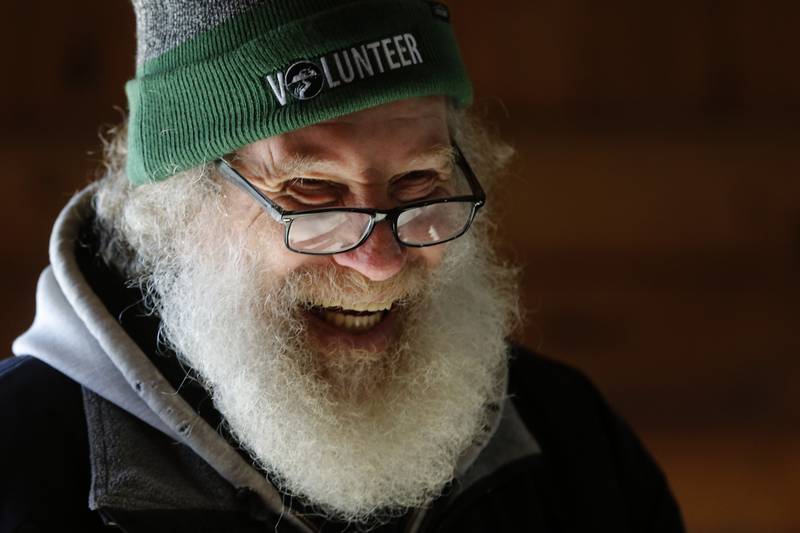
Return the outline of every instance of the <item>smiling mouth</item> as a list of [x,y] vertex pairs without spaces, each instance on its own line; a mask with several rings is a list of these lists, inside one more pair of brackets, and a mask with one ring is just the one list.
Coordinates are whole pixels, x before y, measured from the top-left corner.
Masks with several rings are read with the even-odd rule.
[[381,309],[359,310],[334,307],[308,306],[308,308],[311,313],[322,320],[326,323],[339,329],[350,332],[365,332],[377,326],[388,316],[391,311],[391,306]]

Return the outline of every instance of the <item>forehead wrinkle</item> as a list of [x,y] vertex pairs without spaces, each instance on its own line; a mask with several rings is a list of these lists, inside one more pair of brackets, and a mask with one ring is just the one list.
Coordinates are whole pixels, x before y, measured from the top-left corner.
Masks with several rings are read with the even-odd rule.
[[314,127],[326,128],[347,127],[377,127],[382,128],[392,124],[399,124],[401,127],[407,124],[417,125],[422,121],[445,123],[444,117],[436,113],[417,114],[411,113],[404,115],[385,117],[385,116],[365,118],[356,113],[335,118],[318,123]]
[[274,153],[273,146],[269,146],[264,157],[242,155],[238,153],[234,155],[234,160],[243,162],[246,167],[254,170],[260,177],[269,178],[288,179],[294,177],[300,177],[313,171],[318,173],[334,169],[336,160],[329,159],[312,152],[295,152],[282,156],[278,156]]
[[352,168],[347,159],[346,154],[331,148],[327,143],[318,139],[313,140],[300,138],[296,139],[292,134],[288,134],[283,148],[281,157],[273,157],[273,162],[276,172],[286,178],[307,176],[314,177],[332,178],[338,180],[348,179],[352,172]]
[[280,177],[284,178],[301,177],[312,172],[312,168],[316,172],[322,172],[331,166],[330,160],[308,154],[292,154],[283,158],[274,160],[273,165],[273,173]]
[[[363,166],[357,162],[353,161],[347,164],[338,158],[329,158],[313,153],[301,153],[292,153],[280,159],[273,158],[272,173],[283,179],[306,176],[323,176],[331,178],[341,178],[368,187],[381,185],[383,171],[369,164]],[[455,161],[455,150],[451,145],[437,144],[421,152],[415,151],[413,155],[400,163],[400,167],[396,169],[401,174],[419,167],[430,167],[443,168],[451,166]]]
[[383,170],[374,166],[367,160],[357,154],[352,154],[354,158],[333,152],[328,148],[314,145],[301,147],[294,150],[286,150],[284,154],[278,154],[275,146],[269,145],[254,155],[238,152],[233,155],[233,160],[240,161],[260,178],[286,180],[296,177],[323,177],[358,182],[364,185],[374,185],[387,170],[387,177],[394,177],[395,173],[401,174],[419,167],[431,167],[442,168],[451,166],[455,162],[456,153],[454,147],[448,143],[437,142],[424,149],[413,147],[407,147],[405,156],[391,165],[394,169],[387,168]]

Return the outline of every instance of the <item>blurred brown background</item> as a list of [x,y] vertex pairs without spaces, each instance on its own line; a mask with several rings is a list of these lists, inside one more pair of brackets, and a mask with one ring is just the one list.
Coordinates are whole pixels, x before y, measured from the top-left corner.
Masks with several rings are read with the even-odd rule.
[[[514,172],[494,202],[505,202],[504,250],[526,267],[524,300],[530,312],[525,343],[584,369],[640,434],[667,473],[692,532],[800,532],[800,337],[800,126],[800,75],[798,71],[800,3],[779,1],[703,0],[671,2],[544,0],[493,2],[454,0],[450,2],[465,59],[475,81],[479,105],[519,151]],[[118,122],[126,105],[122,84],[134,71],[134,21],[126,0],[88,0],[76,4],[8,2],[0,24],[4,79],[0,89],[0,157],[7,187],[1,201],[3,275],[2,341],[6,345],[32,321],[35,279],[45,265],[49,229],[63,202],[96,173],[99,126]]]

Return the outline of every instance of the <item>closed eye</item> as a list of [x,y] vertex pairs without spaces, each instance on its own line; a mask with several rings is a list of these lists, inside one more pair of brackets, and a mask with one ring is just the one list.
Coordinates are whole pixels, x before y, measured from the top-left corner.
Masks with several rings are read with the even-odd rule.
[[342,185],[330,181],[300,177],[295,177],[286,182],[284,188],[284,194],[296,201],[306,205],[319,206],[335,203],[341,200],[342,192]]
[[432,170],[420,170],[410,172],[396,179],[393,183],[393,194],[400,202],[410,202],[424,199],[433,195],[448,196],[446,185],[450,180],[445,176],[442,176],[439,172]]

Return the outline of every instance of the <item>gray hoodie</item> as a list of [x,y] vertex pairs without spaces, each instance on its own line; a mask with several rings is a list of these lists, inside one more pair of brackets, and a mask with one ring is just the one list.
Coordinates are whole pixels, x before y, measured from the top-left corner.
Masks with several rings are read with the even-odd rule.
[[[226,511],[242,510],[242,493],[255,494],[265,510],[293,524],[301,531],[313,531],[306,521],[286,507],[281,494],[221,435],[193,410],[169,383],[93,291],[79,267],[74,250],[82,227],[91,217],[94,186],[89,186],[75,195],[60,214],[55,224],[49,246],[50,263],[39,279],[36,297],[37,309],[33,326],[13,343],[14,355],[32,355],[82,385],[89,438],[91,473],[90,508],[97,510],[108,508],[130,511],[151,509],[190,510],[196,509]],[[455,487],[456,494],[513,460],[539,452],[538,444],[522,423],[508,398],[496,411],[493,422],[479,441],[462,455],[457,468]],[[415,513],[409,531],[417,531],[426,511],[422,508]]]

